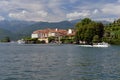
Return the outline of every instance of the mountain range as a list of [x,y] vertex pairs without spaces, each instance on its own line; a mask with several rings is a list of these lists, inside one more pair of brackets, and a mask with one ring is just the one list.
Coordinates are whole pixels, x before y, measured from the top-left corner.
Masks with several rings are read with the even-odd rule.
[[[81,19],[77,19],[77,20],[68,21],[54,22],[41,22],[27,21],[16,21],[18,20],[8,21],[9,20],[0,21],[0,40],[4,38],[5,37],[9,37],[13,40],[17,40],[22,38],[25,37],[30,37],[31,33],[36,30],[40,29],[49,28],[58,28],[63,29],[74,28],[75,24],[80,21],[81,21]],[[107,24],[110,22],[104,21],[102,21],[102,23]]]

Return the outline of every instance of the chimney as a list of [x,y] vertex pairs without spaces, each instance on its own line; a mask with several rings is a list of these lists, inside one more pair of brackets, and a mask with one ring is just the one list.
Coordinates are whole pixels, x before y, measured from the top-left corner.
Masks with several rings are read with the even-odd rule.
[[57,27],[55,31],[58,31]]
[[72,29],[68,29],[68,34],[72,34]]

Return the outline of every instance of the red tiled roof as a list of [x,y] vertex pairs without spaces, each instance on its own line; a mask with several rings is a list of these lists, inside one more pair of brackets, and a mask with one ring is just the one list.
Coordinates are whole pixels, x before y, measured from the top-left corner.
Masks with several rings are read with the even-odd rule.
[[67,32],[67,30],[59,29],[55,30],[57,29],[51,29],[47,28],[49,29],[38,30],[34,31],[33,34],[42,33],[55,32],[59,33],[63,32]]
[[48,29],[38,30],[34,31],[33,34],[38,34],[42,33],[47,34],[50,32],[56,33],[60,33],[58,34],[62,36],[66,35],[70,36],[75,35],[75,32],[74,32],[71,34],[67,34],[68,31],[63,29],[54,29],[46,28]]

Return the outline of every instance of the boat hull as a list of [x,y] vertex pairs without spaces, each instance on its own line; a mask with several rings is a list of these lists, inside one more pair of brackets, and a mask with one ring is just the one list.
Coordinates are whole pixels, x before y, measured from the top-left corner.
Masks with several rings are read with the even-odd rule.
[[80,45],[78,46],[85,47],[109,47],[110,45],[106,43],[107,44],[101,44],[89,45]]

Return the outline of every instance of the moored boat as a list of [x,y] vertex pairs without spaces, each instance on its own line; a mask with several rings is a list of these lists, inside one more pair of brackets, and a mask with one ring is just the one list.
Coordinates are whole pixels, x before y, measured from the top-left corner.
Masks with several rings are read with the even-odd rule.
[[18,44],[25,44],[25,41],[23,40],[18,40],[18,42],[17,40]]

